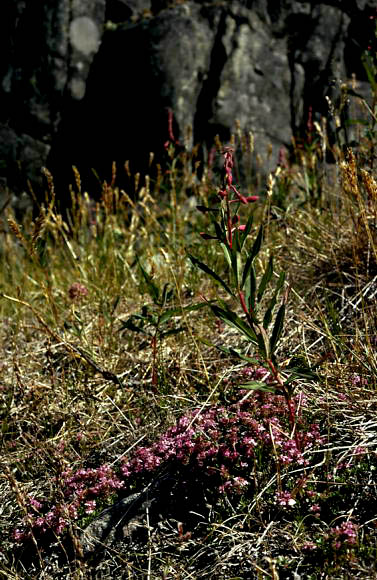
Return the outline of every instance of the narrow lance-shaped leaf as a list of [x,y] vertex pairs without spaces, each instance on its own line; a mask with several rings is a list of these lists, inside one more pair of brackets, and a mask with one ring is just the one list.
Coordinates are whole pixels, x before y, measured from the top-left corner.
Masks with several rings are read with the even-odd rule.
[[231,252],[231,264],[235,282],[236,287],[238,288],[241,275],[241,268],[242,266],[241,255],[240,251],[235,248],[237,247],[234,247]]
[[221,243],[222,250],[230,268],[232,268],[232,264],[231,251],[227,242],[223,242],[225,243]]
[[249,312],[255,314],[255,310],[256,304],[255,305],[256,285],[256,275],[254,266],[252,263],[250,270],[249,278],[248,278],[245,290],[245,297],[246,303],[249,309]]
[[[377,85],[375,75],[375,62],[372,57],[368,53],[364,53],[362,59],[363,65],[365,70],[368,77],[368,80],[374,92],[376,91]],[[363,101],[365,101],[365,98],[363,98]]]
[[224,231],[216,220],[212,220],[214,221],[212,222],[214,226],[217,238],[221,241],[219,242],[227,243],[226,241],[226,237],[224,233]]
[[258,344],[260,351],[265,359],[269,359],[270,355],[270,346],[268,337],[266,332],[262,325],[258,325],[258,331],[259,331],[257,335]]
[[243,247],[247,237],[249,234],[251,230],[253,222],[253,215],[254,214],[250,213],[249,217],[245,226],[245,228],[243,232],[241,233],[240,238],[240,249],[242,250]]
[[173,295],[174,291],[175,290],[171,289],[169,291],[169,285],[170,284],[166,283],[163,288],[161,300],[161,306],[165,306],[171,299]]
[[159,294],[159,289],[157,285],[153,282],[152,278],[145,269],[140,262],[138,258],[137,261],[147,286],[148,292],[154,302],[156,303],[158,302]]
[[196,258],[190,254],[188,254],[188,256],[194,265],[198,266],[200,269],[209,275],[214,279],[225,289],[227,293],[234,297],[233,293],[227,284],[223,281],[221,277],[205,264],[200,261]]
[[199,206],[196,206],[196,209],[202,213],[205,213],[203,214],[210,212],[217,213],[220,211],[219,208],[214,208],[201,205],[197,205]]
[[270,392],[274,393],[276,390],[274,386],[266,385],[265,383],[258,381],[252,381],[250,382],[238,385],[239,387],[240,388],[248,390],[258,390],[266,392]]
[[283,327],[285,315],[285,303],[286,299],[285,298],[277,313],[273,329],[270,340],[270,350],[273,355],[281,335]]
[[123,322],[120,328],[119,329],[120,332],[127,329],[132,331],[141,333],[149,336],[149,333],[144,330],[141,326],[137,326],[137,325],[133,323],[131,319],[126,320],[128,321]]
[[242,261],[241,252],[239,251],[237,251],[236,262],[237,274],[237,278],[236,283],[237,281],[237,288],[239,285],[239,283],[241,279]]
[[246,261],[243,273],[241,285],[241,290],[244,286],[246,281],[253,263],[253,261],[258,254],[260,250],[262,242],[263,234],[263,227],[261,224],[259,231],[249,255]]
[[319,375],[310,369],[306,368],[296,367],[290,367],[284,371],[289,374],[288,378],[285,380],[285,384],[288,384],[298,379],[302,379],[314,381],[319,382]]
[[239,252],[241,251],[240,240],[240,233],[238,228],[236,227],[233,234],[233,246],[236,251]]
[[163,323],[167,321],[176,316],[181,316],[185,312],[193,311],[198,310],[202,308],[207,307],[213,302],[211,301],[205,302],[198,303],[184,307],[175,308],[167,310],[161,315],[160,319],[160,323]]
[[260,360],[244,355],[235,349],[224,347],[220,345],[216,345],[205,339],[199,338],[200,342],[206,345],[217,349],[218,350],[236,358],[243,360],[253,365],[260,365]]
[[162,339],[168,336],[179,334],[181,332],[187,329],[184,325],[183,327],[179,327],[172,329],[170,329],[159,334],[159,338]]
[[211,308],[214,314],[224,322],[230,326],[236,329],[242,333],[246,338],[254,344],[258,344],[257,337],[253,331],[248,325],[244,323],[242,319],[232,311],[229,309],[223,309],[215,305],[214,304]]
[[272,277],[273,273],[273,257],[271,256],[269,260],[268,264],[261,280],[258,288],[257,297],[258,302],[260,302],[262,298],[266,288]]
[[279,277],[275,290],[274,294],[270,301],[265,313],[263,321],[263,328],[267,329],[272,319],[272,314],[276,304],[279,293],[284,283],[285,279],[285,272],[282,272]]

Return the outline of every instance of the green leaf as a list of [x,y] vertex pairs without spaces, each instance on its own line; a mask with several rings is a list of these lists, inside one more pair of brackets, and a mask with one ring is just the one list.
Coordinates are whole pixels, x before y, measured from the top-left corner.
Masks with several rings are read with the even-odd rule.
[[160,318],[160,323],[164,323],[173,317],[182,316],[184,312],[194,311],[209,306],[213,301],[207,302],[202,302],[191,305],[184,307],[180,307],[164,311],[164,312]]
[[182,310],[180,309],[170,309],[172,310],[167,310],[161,315],[159,319],[159,323],[162,324],[166,322],[172,318],[176,316],[178,316],[182,314]]
[[270,258],[267,266],[260,283],[257,294],[257,298],[258,302],[260,302],[262,298],[266,288],[272,277],[273,273],[273,257],[271,256]]
[[214,302],[216,301],[212,300],[210,301],[202,302],[191,305],[190,305],[183,307],[183,311],[195,311],[205,307],[209,306]]
[[233,233],[233,247],[238,253],[241,252],[240,239],[240,233],[238,229],[236,228]]
[[253,222],[253,215],[251,212],[250,215],[245,226],[245,228],[243,232],[241,233],[240,238],[240,249],[242,249],[247,238],[251,230]]
[[351,126],[359,124],[367,126],[369,126],[369,121],[365,119],[348,119],[344,121],[344,125],[348,127],[349,126]]
[[260,365],[260,360],[246,356],[241,353],[236,349],[229,348],[218,345],[216,345],[209,341],[203,338],[199,338],[200,342],[208,346],[215,348],[220,351],[228,355],[242,360],[254,365]]
[[123,322],[120,328],[119,327],[119,332],[120,332],[127,329],[136,332],[144,334],[149,336],[150,334],[143,329],[143,328],[138,326],[133,323],[131,319],[126,320],[128,321]]
[[169,283],[166,283],[163,288],[161,300],[161,305],[164,306],[170,301],[174,293],[174,290],[172,289],[169,290]]
[[162,339],[168,336],[174,335],[186,330],[187,327],[183,326],[184,327],[173,328],[175,329],[170,329],[161,333],[160,332],[159,338]]
[[242,262],[240,250],[233,248],[231,252],[231,264],[236,286],[237,286],[238,289],[239,281],[241,276],[241,272]]
[[276,390],[275,387],[267,385],[265,383],[258,381],[252,381],[247,383],[238,385],[239,388],[249,390],[259,390],[267,392],[273,392],[273,394]]
[[221,210],[218,208],[213,208],[201,205],[197,205],[199,206],[196,206],[196,209],[202,213],[206,213],[210,212],[217,213]]
[[220,242],[228,244],[227,243],[226,236],[225,236],[223,228],[221,228],[220,224],[215,220],[212,221],[212,222],[214,226],[217,238],[221,241]]
[[256,303],[255,305],[256,286],[257,282],[256,281],[256,275],[254,266],[252,263],[250,270],[249,278],[248,278],[245,290],[245,298],[249,311],[255,315]]
[[[363,65],[367,75],[368,79],[374,93],[376,90],[377,85],[376,80],[376,72],[374,63],[369,53],[365,52],[364,53],[362,59]],[[362,99],[365,100],[365,98]]]
[[153,302],[157,304],[159,296],[159,289],[157,285],[155,283],[152,278],[145,269],[140,262],[138,258],[137,257],[137,261],[141,271],[144,279],[146,283],[148,292],[153,301]]
[[258,344],[260,351],[262,354],[264,359],[268,359],[270,356],[270,345],[268,337],[266,332],[262,325],[258,325],[258,328],[259,332],[257,335]]
[[347,95],[350,96],[354,96],[363,100],[364,100],[364,96],[363,96],[359,93],[348,87],[347,88]]
[[288,372],[290,373],[288,377],[284,382],[284,384],[288,384],[293,381],[297,379],[311,380],[312,381],[318,382],[320,378],[318,374],[307,367],[290,367],[285,369],[285,373]]
[[135,314],[128,318],[130,319],[127,320],[136,319],[141,320],[145,322],[149,322],[151,320],[152,316],[146,311],[142,313],[144,314]]
[[263,226],[261,225],[256,239],[255,240],[253,246],[247,259],[245,265],[243,273],[241,285],[241,289],[243,288],[246,281],[255,258],[258,254],[260,250],[262,242],[263,236]]
[[263,323],[263,328],[267,329],[272,319],[272,314],[276,304],[279,293],[285,281],[285,272],[282,272],[279,277],[275,290],[274,294],[269,303],[264,316]]
[[195,257],[190,254],[188,254],[188,256],[194,265],[198,267],[207,274],[211,276],[214,279],[225,289],[227,293],[234,297],[233,293],[226,283],[222,280],[220,276],[217,274],[205,264],[200,261]]
[[232,264],[231,251],[227,242],[221,242],[221,246],[225,257],[227,261],[230,268],[232,267]]
[[281,305],[276,317],[275,322],[270,341],[270,349],[271,353],[274,353],[276,347],[281,335],[283,327],[285,315],[285,299],[282,305]]
[[248,340],[254,344],[258,344],[256,335],[252,329],[235,313],[228,308],[223,309],[216,305],[211,305],[211,309],[214,314],[224,322],[230,326],[234,328],[243,334]]

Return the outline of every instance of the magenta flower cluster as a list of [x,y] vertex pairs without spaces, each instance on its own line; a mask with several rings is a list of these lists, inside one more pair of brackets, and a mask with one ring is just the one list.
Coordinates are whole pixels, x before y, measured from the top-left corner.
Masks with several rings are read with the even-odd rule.
[[337,550],[341,549],[343,546],[348,547],[353,546],[357,544],[358,534],[358,526],[350,520],[342,522],[339,526],[330,529],[330,533],[332,540],[332,546]]
[[[221,483],[220,490],[245,487],[245,480],[235,479],[242,478],[242,472],[249,467],[249,462],[262,450],[268,451],[267,456],[271,457],[272,447],[277,450],[278,460],[283,467],[290,464],[307,465],[307,460],[303,457],[303,452],[323,442],[318,426],[313,424],[301,429],[298,438],[300,449],[298,449],[296,440],[291,438],[287,431],[287,418],[285,397],[257,392],[247,399],[226,408],[222,406],[214,406],[203,412],[196,410],[178,420],[177,424],[169,429],[158,441],[150,446],[137,449],[132,458],[125,462],[120,469],[125,479],[133,474],[151,472],[164,462],[172,461],[198,468],[206,475],[219,474],[225,482]],[[234,487],[230,482],[234,479]]]
[[96,469],[80,469],[75,472],[70,468],[61,474],[60,482],[63,489],[64,501],[50,507],[46,514],[46,507],[44,503],[32,497],[28,497],[28,502],[32,509],[27,518],[27,525],[14,531],[13,536],[16,541],[22,541],[30,537],[31,529],[36,536],[50,531],[59,536],[66,528],[70,520],[76,520],[81,516],[95,511],[97,499],[105,499],[123,487],[124,482],[120,480],[109,466],[104,465]]
[[289,506],[291,507],[295,505],[296,501],[293,497],[289,491],[281,491],[276,494],[276,500],[278,504],[279,505],[285,507]]
[[[173,465],[177,474],[182,470],[194,477],[208,484],[219,493],[241,494],[253,487],[253,471],[256,461],[261,463],[261,471],[276,469],[276,461],[283,467],[291,465],[307,465],[303,453],[323,442],[316,424],[306,424],[302,416],[297,418],[299,431],[295,440],[290,437],[285,397],[257,391],[240,401],[228,406],[215,405],[205,410],[196,409],[183,416],[154,443],[149,446],[139,447],[121,465],[117,474],[108,466],[102,466],[97,469],[80,469],[74,473],[70,468],[62,474],[59,482],[65,499],[47,510],[35,497],[31,503],[31,512],[23,528],[18,528],[14,535],[15,539],[22,540],[30,533],[30,528],[39,534],[51,530],[56,534],[61,534],[69,522],[96,510],[96,500],[105,499],[123,488],[128,489],[136,488],[142,479],[147,480],[162,465]],[[287,491],[277,498],[279,505],[292,505],[291,497]],[[297,394],[296,401],[302,413],[304,406],[301,396]],[[257,370],[254,376],[259,376],[263,371]]]
[[[240,193],[234,184],[232,171],[234,166],[234,161],[233,157],[234,151],[232,147],[226,147],[223,151],[224,160],[223,173],[223,183],[218,193],[220,200],[225,200],[225,218],[228,244],[230,249],[232,248],[233,234],[234,230],[244,231],[246,227],[245,224],[240,225],[240,218],[238,212],[231,216],[230,205],[232,203],[240,203],[245,205],[257,201],[260,197],[253,195],[249,196],[245,196]],[[205,232],[200,232],[200,236],[205,240],[218,239],[217,235],[213,236]]]

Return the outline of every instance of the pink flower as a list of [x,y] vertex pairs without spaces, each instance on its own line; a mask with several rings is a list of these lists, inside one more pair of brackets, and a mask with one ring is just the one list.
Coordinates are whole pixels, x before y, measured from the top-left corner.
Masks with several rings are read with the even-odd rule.
[[276,499],[278,504],[282,506],[292,507],[296,504],[296,500],[292,497],[291,493],[287,491],[281,491],[276,494]]
[[302,546],[302,550],[307,551],[312,551],[318,548],[317,547],[313,542],[309,541],[307,542],[305,542]]
[[318,505],[320,504],[314,504],[310,507],[310,511],[316,514],[319,514],[321,510],[320,506]]
[[27,534],[23,531],[18,528],[14,530],[13,535],[14,540],[20,542],[26,538],[27,536]]
[[94,500],[90,500],[85,502],[85,511],[88,515],[89,514],[95,511],[96,505],[96,501]]
[[85,286],[80,283],[76,282],[71,285],[68,290],[68,293],[71,300],[77,300],[83,297],[88,295],[88,290]]
[[349,519],[348,521],[342,522],[341,525],[331,529],[330,532],[333,537],[333,546],[337,549],[341,549],[342,545],[346,545],[350,546],[357,544],[357,536],[358,526],[351,521]]
[[31,506],[37,510],[41,509],[42,508],[42,504],[34,498],[33,497],[29,497],[29,502]]

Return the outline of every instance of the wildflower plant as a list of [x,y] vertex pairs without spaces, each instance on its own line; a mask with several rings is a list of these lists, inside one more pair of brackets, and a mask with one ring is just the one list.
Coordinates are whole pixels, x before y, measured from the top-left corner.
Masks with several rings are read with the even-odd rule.
[[138,261],[139,267],[146,290],[152,300],[152,304],[144,304],[141,309],[140,313],[134,314],[127,318],[122,324],[119,330],[121,332],[128,330],[144,335],[146,338],[146,342],[142,343],[140,348],[150,345],[152,349],[152,384],[155,388],[158,383],[158,346],[162,340],[168,337],[179,333],[185,330],[185,326],[175,325],[171,325],[172,319],[181,316],[184,312],[197,310],[205,306],[204,302],[182,307],[172,307],[172,302],[174,298],[174,289],[169,287],[168,282],[161,288],[147,271],[142,264]]
[[[283,329],[288,290],[284,290],[286,276],[283,271],[274,283],[274,271],[273,256],[270,256],[264,272],[258,277],[256,260],[262,248],[264,233],[264,228],[262,223],[250,250],[247,242],[253,226],[253,213],[250,214],[245,224],[241,224],[239,212],[241,205],[248,205],[257,201],[259,196],[243,196],[233,182],[234,152],[231,147],[226,147],[223,151],[224,160],[222,185],[217,194],[218,207],[198,206],[198,210],[209,215],[215,233],[201,232],[201,237],[205,240],[214,240],[220,245],[230,270],[230,281],[189,253],[192,263],[217,282],[233,300],[239,303],[241,314],[236,313],[223,299],[218,299],[216,304],[209,304],[213,314],[223,322],[239,332],[246,341],[251,344],[257,354],[257,359],[247,356],[236,349],[221,347],[224,352],[255,365],[261,362],[273,377],[271,384],[255,380],[242,385],[242,388],[268,391],[283,395],[288,405],[291,427],[293,429],[295,422],[292,399],[293,391],[293,381],[300,369],[293,369],[288,378],[283,378],[278,366],[276,352]],[[266,303],[264,299],[269,286],[274,286],[272,293]],[[280,293],[284,295],[275,315]]]

